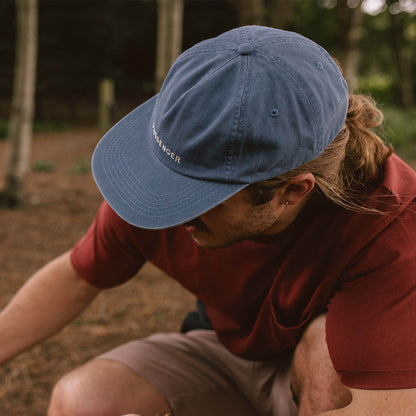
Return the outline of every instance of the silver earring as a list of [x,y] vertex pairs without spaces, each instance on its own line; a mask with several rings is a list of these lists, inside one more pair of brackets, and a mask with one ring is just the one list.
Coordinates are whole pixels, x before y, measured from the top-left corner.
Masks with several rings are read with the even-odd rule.
[[285,207],[287,210],[289,203],[289,201],[285,201]]

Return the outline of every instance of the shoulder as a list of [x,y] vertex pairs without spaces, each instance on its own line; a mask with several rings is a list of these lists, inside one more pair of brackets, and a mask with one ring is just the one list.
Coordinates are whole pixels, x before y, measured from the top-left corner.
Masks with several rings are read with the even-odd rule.
[[392,154],[385,162],[383,168],[383,172],[380,185],[385,191],[396,197],[398,201],[405,204],[408,203],[416,198],[416,172],[398,156],[396,154]]

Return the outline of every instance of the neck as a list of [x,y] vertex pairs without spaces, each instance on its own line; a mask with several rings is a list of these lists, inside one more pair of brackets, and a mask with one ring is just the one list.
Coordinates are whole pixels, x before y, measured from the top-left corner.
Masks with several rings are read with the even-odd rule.
[[306,197],[293,204],[283,205],[282,210],[274,225],[267,230],[262,233],[262,235],[273,235],[278,233],[286,229],[292,224],[303,209],[307,203],[310,197]]

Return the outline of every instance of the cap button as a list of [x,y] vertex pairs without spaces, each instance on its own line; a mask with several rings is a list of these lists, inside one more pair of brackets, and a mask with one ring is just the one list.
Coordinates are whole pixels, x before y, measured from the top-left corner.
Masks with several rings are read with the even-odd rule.
[[248,43],[244,43],[239,46],[238,51],[240,54],[241,55],[250,55],[252,52],[254,48],[253,48],[252,44]]

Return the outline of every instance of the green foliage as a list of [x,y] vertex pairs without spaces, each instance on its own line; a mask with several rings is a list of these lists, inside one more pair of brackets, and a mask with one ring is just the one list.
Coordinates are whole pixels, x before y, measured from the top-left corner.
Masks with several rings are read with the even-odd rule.
[[83,175],[91,172],[91,167],[90,160],[86,158],[78,158],[73,164],[68,171],[69,176],[70,175]]
[[56,165],[52,162],[51,162],[47,160],[42,159],[35,161],[32,166],[32,171],[37,172],[51,172],[55,170],[56,169]]
[[384,114],[385,114],[384,133],[387,137],[388,141],[392,143],[395,148],[403,150],[413,148],[416,144],[416,107],[406,110],[396,107],[387,107],[382,109]]
[[330,6],[331,1],[327,2],[324,0],[303,0],[298,3],[289,28],[311,39],[325,47],[332,54],[336,56],[339,48],[340,30],[337,18],[336,9]]
[[[388,0],[387,4],[391,6],[377,15],[370,15],[364,14],[363,19],[360,44],[361,55],[360,66],[360,77],[364,79],[372,78],[377,73],[389,80],[389,85],[381,89],[375,89],[374,96],[382,101],[391,105],[399,104],[410,105],[403,100],[403,83],[407,81],[416,94],[416,78],[409,73],[416,64],[416,21],[413,14],[402,11],[398,13],[390,13],[391,7],[400,3]],[[410,67],[410,71],[405,69]]]
[[360,77],[358,89],[360,93],[363,93],[369,95],[374,98],[377,102],[384,103],[390,103],[394,102],[394,81],[393,77],[389,74],[379,72],[381,73],[376,73],[370,74],[366,76]]
[[40,133],[58,131],[62,131],[66,130],[70,128],[69,124],[65,122],[49,121],[35,121],[34,124],[34,132],[36,133]]
[[[57,131],[62,131],[66,130],[70,128],[69,124],[65,122],[47,121],[34,121],[33,131],[36,133],[41,133]],[[0,140],[6,140],[8,137],[9,121],[5,119],[0,119]]]

